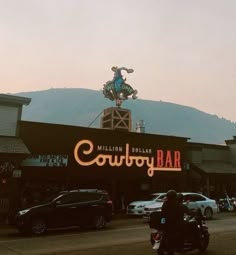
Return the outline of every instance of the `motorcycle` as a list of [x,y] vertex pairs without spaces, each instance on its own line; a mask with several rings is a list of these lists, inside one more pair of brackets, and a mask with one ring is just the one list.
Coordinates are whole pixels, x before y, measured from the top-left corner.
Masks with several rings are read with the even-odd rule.
[[225,193],[225,198],[223,198],[219,199],[219,210],[222,211],[226,211],[230,212],[235,210],[236,204],[235,200],[233,199],[235,198],[230,198],[227,193],[226,191]]
[[[189,215],[185,215],[184,220],[184,228],[182,240],[180,240],[181,236],[177,233],[171,237],[167,237],[167,234],[165,233],[164,220],[163,218],[160,218],[160,223],[157,229],[150,225],[151,231],[150,239],[151,243],[153,249],[156,250],[158,255],[168,254],[172,254],[174,252],[184,253],[189,251],[198,250],[203,253],[207,248],[209,243],[209,238],[210,236],[208,231],[208,227],[205,221],[205,217],[200,214],[199,211],[194,211]],[[179,245],[182,241],[183,245]]]

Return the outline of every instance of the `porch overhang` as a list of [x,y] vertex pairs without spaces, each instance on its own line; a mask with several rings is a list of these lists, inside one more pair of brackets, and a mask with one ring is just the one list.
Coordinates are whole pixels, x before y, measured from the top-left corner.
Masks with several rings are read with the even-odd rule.
[[22,139],[15,137],[0,137],[0,153],[5,154],[30,154],[30,152],[27,147],[22,140]]
[[235,174],[236,176],[236,165],[231,163],[223,162],[209,161],[211,162],[203,162],[199,164],[194,164],[199,170],[204,172],[206,174]]

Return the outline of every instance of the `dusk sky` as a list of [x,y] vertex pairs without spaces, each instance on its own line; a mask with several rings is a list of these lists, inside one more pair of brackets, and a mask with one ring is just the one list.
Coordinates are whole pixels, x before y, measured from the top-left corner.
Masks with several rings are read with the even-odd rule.
[[128,84],[138,91],[138,98],[175,103],[192,107],[236,122],[236,0],[86,0],[0,0],[0,74],[1,80],[0,93],[13,93],[46,90],[52,88],[84,88],[96,90],[102,89],[105,82],[113,78],[112,66],[133,68],[135,72],[128,74],[123,72]]

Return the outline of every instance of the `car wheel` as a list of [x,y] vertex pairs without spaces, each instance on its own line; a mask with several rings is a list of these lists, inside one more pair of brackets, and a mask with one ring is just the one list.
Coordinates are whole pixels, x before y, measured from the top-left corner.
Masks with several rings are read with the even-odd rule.
[[46,233],[46,229],[47,229],[45,221],[41,218],[35,218],[37,219],[33,219],[31,223],[31,233],[35,235],[41,235]]
[[95,217],[94,220],[94,229],[98,230],[103,229],[106,225],[106,221],[104,216],[103,215],[99,215]]
[[230,205],[229,207],[228,205],[227,211],[231,212],[234,211],[234,207]]
[[212,219],[213,215],[213,212],[211,208],[207,207],[204,212],[204,217],[205,215],[206,219],[210,220],[208,219]]

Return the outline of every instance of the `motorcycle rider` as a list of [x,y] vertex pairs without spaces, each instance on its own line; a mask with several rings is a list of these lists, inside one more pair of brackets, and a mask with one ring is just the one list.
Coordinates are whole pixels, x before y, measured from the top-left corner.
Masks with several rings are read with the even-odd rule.
[[121,92],[122,85],[125,81],[127,79],[124,79],[122,74],[121,71],[123,70],[127,72],[128,73],[132,73],[133,71],[133,69],[129,69],[125,67],[121,67],[119,68],[116,66],[114,66],[110,69],[114,72],[114,76],[112,81],[114,84],[115,88],[115,92],[117,93]]
[[163,236],[163,240],[160,246],[159,253],[157,254],[161,255],[164,254],[164,250],[167,250],[168,254],[169,255],[174,255],[174,251],[177,249],[181,249],[183,244],[183,239],[182,239],[184,232],[184,214],[186,209],[183,205],[183,204],[179,202],[177,195],[177,192],[174,190],[169,190],[167,193],[167,200],[163,203],[162,208],[162,216],[165,220]]

